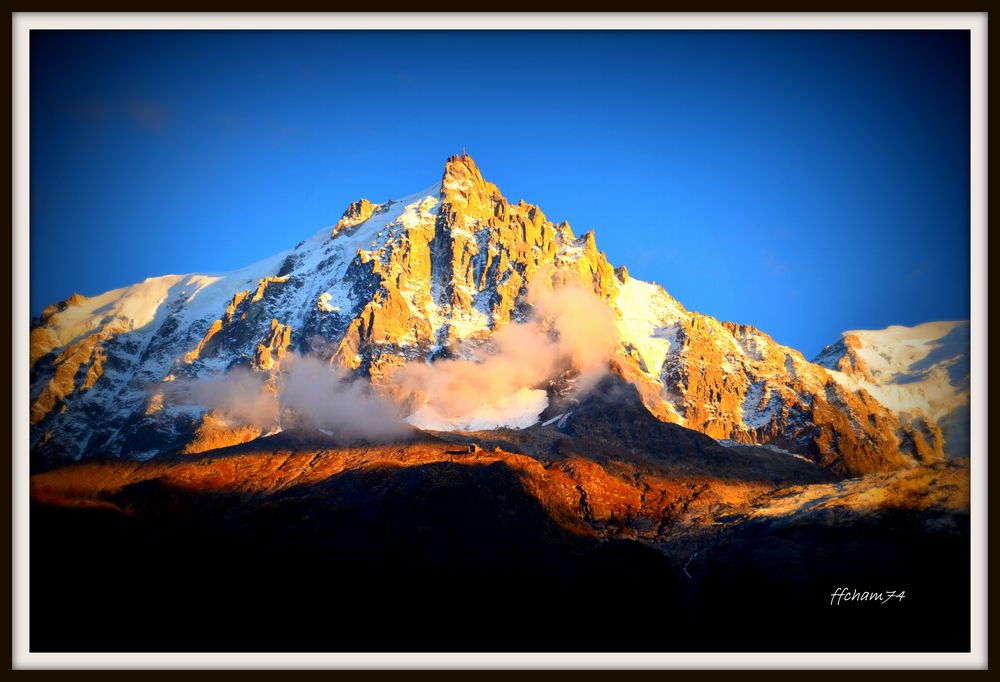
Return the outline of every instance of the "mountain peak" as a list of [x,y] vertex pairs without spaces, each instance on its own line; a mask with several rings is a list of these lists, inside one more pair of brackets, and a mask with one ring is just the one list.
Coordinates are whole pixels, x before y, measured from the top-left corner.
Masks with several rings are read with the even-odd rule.
[[485,215],[494,213],[496,203],[503,201],[501,191],[493,184],[485,180],[474,160],[465,152],[451,157],[447,160],[442,180],[441,197],[443,201],[474,215]]
[[335,236],[343,230],[353,227],[368,220],[380,207],[365,198],[361,198],[348,206],[332,232],[332,236]]
[[[806,454],[816,463],[846,475],[886,470],[940,456],[940,435],[911,429],[867,393],[832,381],[842,373],[816,365],[751,326],[727,324],[686,310],[659,286],[632,278],[623,267],[617,273],[597,246],[593,230],[575,238],[567,222],[555,224],[534,204],[509,202],[466,153],[448,158],[440,185],[382,204],[360,198],[348,206],[329,239],[327,230],[291,249],[230,274],[160,277],[91,298],[71,297],[31,330],[32,436],[37,466],[107,454],[142,459],[187,449],[193,432],[210,432],[223,417],[233,443],[276,427],[271,393],[263,397],[268,409],[245,414],[241,371],[271,387],[294,362],[284,356],[308,355],[388,392],[399,389],[400,372],[481,348],[498,332],[530,314],[529,284],[581,285],[609,305],[620,340],[613,354],[651,414],[719,439],[767,444]],[[145,388],[178,380],[191,386],[233,385],[204,410],[175,389],[159,396]],[[928,373],[969,373],[942,352],[930,355]],[[510,394],[536,390],[552,378],[532,378]],[[462,419],[497,405],[472,402]],[[960,328],[948,345],[961,343]]]
[[469,154],[463,149],[462,153],[453,155],[447,159],[445,170],[446,175],[452,168],[464,168],[473,170],[476,174],[480,172],[475,162]]
[[63,300],[48,306],[43,310],[40,317],[42,321],[47,320],[57,313],[64,311],[71,307],[77,306],[88,300],[87,297],[75,292]]
[[474,160],[464,151],[463,154],[450,156],[446,162],[442,180],[444,191],[451,189],[465,190],[482,187],[487,184]]

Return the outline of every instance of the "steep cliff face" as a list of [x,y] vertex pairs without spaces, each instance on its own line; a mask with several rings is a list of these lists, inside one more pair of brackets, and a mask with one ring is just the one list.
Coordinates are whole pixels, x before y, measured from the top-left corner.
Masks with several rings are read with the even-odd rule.
[[509,202],[495,185],[486,181],[470,156],[450,157],[439,184],[403,199],[378,204],[362,199],[351,204],[335,227],[322,230],[292,249],[230,274],[159,277],[89,299],[77,296],[51,307],[35,322],[31,334],[33,455],[36,469],[93,455],[146,459],[165,452],[196,451],[255,438],[262,430],[231,423],[196,401],[178,402],[169,388],[175,383],[241,370],[273,380],[288,353],[312,355],[381,387],[409,363],[447,359],[529,315],[528,285],[538,278],[558,286],[571,283],[589,288],[612,308],[619,338],[612,363],[638,390],[645,405],[656,417],[703,433],[727,444],[763,443],[798,454],[843,475],[883,471],[941,458],[940,436],[933,419],[902,419],[877,400],[864,384],[853,385],[839,378],[848,367],[856,376],[869,377],[860,357],[844,355],[824,368],[752,327],[724,322],[687,310],[659,286],[631,278],[623,266],[616,271],[597,247],[594,232],[576,238],[567,223],[553,224],[536,205]]

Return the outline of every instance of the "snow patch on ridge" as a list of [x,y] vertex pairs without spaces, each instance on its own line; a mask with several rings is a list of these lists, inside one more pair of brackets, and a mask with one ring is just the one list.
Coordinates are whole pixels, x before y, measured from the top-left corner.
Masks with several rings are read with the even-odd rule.
[[616,303],[623,315],[615,322],[622,341],[631,344],[637,351],[647,374],[659,380],[661,369],[668,354],[678,352],[677,332],[681,318],[687,317],[683,310],[658,286],[632,278],[621,286]]
[[317,301],[317,307],[324,312],[339,312],[341,307],[330,305],[330,301],[332,300],[332,295],[327,291],[320,295]]
[[756,382],[749,386],[742,405],[742,418],[745,425],[754,429],[762,427],[771,422],[778,412],[782,404],[779,396],[769,390],[765,382]]
[[481,406],[466,414],[456,417],[446,417],[437,412],[432,405],[424,405],[406,418],[406,422],[420,429],[443,431],[475,431],[488,430],[505,427],[519,429],[527,428],[538,422],[540,414],[548,407],[548,397],[544,390],[521,389],[517,392],[493,404]]

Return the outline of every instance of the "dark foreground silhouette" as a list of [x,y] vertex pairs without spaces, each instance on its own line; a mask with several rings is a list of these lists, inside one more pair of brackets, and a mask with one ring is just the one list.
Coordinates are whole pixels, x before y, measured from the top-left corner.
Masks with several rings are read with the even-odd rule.
[[[152,480],[121,490],[115,503],[142,513],[34,505],[31,509],[31,650],[38,651],[960,651],[969,649],[968,521],[950,516],[947,532],[935,532],[933,519],[903,514],[881,517],[877,526],[854,523],[847,527],[743,528],[700,546],[691,560],[679,561],[652,547],[630,541],[600,541],[568,533],[554,522],[508,467],[441,463],[344,474],[283,493],[227,495],[185,492]],[[829,603],[837,587],[906,591],[903,601]]]

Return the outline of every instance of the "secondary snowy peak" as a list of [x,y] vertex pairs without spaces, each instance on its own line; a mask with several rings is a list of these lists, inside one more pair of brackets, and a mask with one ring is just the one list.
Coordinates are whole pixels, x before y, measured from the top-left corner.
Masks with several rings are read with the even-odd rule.
[[373,204],[364,197],[350,204],[345,211],[341,219],[333,229],[331,236],[335,237],[342,231],[353,227],[368,220],[377,210],[381,210],[382,206]]
[[880,330],[856,330],[844,332],[838,341],[824,348],[813,362],[832,370],[831,375],[842,385],[852,390],[864,389],[906,422],[925,417],[938,423],[943,433],[945,451],[951,457],[967,457],[969,453],[970,343],[968,321],[927,322],[913,327],[893,326]]
[[968,351],[969,345],[969,323],[964,321],[926,323],[912,327],[894,325],[882,330],[855,330],[844,332],[837,342],[824,348],[814,362],[875,384],[897,384],[909,381],[921,381],[935,374],[946,374],[951,384],[957,387],[968,385],[969,373]]
[[[863,335],[851,348],[858,358],[816,365],[751,326],[734,324],[687,310],[660,286],[632,278],[624,267],[614,269],[597,247],[593,231],[577,238],[567,223],[552,223],[539,207],[525,202],[510,203],[467,154],[448,158],[439,181],[414,195],[378,203],[362,198],[349,205],[335,226],[323,228],[291,249],[230,273],[163,276],[90,298],[76,295],[47,309],[31,329],[31,435],[36,469],[83,457],[114,456],[147,459],[161,453],[198,451],[246,441],[281,428],[278,415],[246,421],[215,409],[209,399],[178,401],[177,385],[251,373],[273,390],[288,362],[303,356],[392,393],[393,378],[407,368],[459,357],[481,357],[507,326],[532,319],[529,284],[541,279],[559,289],[571,284],[591,290],[606,304],[616,336],[611,364],[636,387],[652,414],[724,441],[772,444],[844,475],[891,469],[941,457],[940,434],[928,419],[896,416],[852,375],[839,371],[845,361],[874,380],[906,358],[881,364],[864,350],[896,342],[888,337],[878,344]],[[408,422],[426,428],[484,429],[499,426],[520,427],[551,418],[549,401],[575,380],[564,376],[550,383],[523,385],[467,414],[439,414],[429,405],[406,404]],[[913,374],[930,353],[906,365]],[[232,413],[261,412],[252,403]],[[935,359],[926,369],[931,377],[939,363]]]

